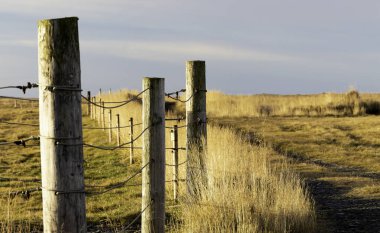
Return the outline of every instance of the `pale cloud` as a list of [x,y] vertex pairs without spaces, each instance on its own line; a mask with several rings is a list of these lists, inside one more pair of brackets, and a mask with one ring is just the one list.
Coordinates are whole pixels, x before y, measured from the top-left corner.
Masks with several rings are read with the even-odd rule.
[[106,0],[108,1],[100,0],[40,0],[36,1],[26,0],[2,0],[1,5],[0,12],[12,13],[19,15],[25,15],[38,16],[38,18],[44,17],[55,18],[60,17],[79,16],[87,19],[104,18],[105,15],[110,16],[115,16],[119,14],[128,12],[130,14],[142,14],[146,10],[154,9],[167,4],[175,4],[175,0],[164,0],[160,1],[152,0]]
[[280,62],[292,62],[298,60],[298,58],[289,55],[257,50],[235,47],[227,45],[203,42],[169,41],[171,42],[153,41],[131,41],[109,40],[85,40],[81,42],[81,46],[85,51],[90,52],[101,53],[124,58],[133,59],[154,61],[175,62],[179,60],[200,59],[224,60],[245,61]]
[[12,39],[0,39],[0,47],[11,47],[9,46],[16,47],[22,47],[37,48],[37,40],[30,40]]

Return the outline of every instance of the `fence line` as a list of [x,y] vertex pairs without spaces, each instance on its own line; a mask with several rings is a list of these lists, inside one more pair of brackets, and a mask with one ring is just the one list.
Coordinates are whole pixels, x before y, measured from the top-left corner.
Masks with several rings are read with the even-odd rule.
[[[132,120],[130,125],[120,126],[120,123],[116,126],[112,126],[112,118],[111,109],[122,107],[133,101],[140,100],[139,96],[143,95],[147,91],[153,89],[149,84],[145,89],[132,98],[124,101],[119,101],[107,102],[101,101],[99,102],[93,101],[89,93],[87,98],[81,94],[81,97],[88,102],[88,115],[96,117],[96,108],[91,109],[91,107],[99,107],[104,114],[99,116],[103,119],[103,127],[82,127],[82,129],[92,130],[103,129],[101,130],[109,129],[111,138],[112,129],[131,128],[138,125],[142,125],[142,123],[134,124]],[[132,184],[128,184],[132,179],[143,172],[151,163],[150,159],[149,161],[135,173],[123,181],[117,183],[104,186],[96,186],[86,185],[83,187],[98,188],[105,188],[100,191],[84,190],[57,190],[40,187],[19,191],[8,192],[13,197],[20,195],[27,200],[31,193],[43,190],[52,191],[55,195],[75,193],[83,193],[89,196],[101,195],[115,189],[126,186],[132,186],[151,185],[151,183]],[[50,138],[41,136],[37,137],[31,137],[10,142],[0,142],[0,145],[10,145],[12,144],[26,146],[26,142],[33,140],[40,140],[40,137],[56,140],[54,146],[78,146],[89,147],[104,150],[115,150],[120,148],[143,149],[143,147],[134,147],[133,143],[144,135],[146,131],[157,123],[153,123],[147,127],[135,138],[132,136],[130,141],[122,144],[118,141],[118,146],[101,146],[88,144],[84,142],[80,143],[69,144],[61,141],[64,140],[79,139],[77,138],[58,138],[52,137]],[[187,99],[183,100],[179,98],[179,94],[187,91],[184,89],[170,93],[162,93],[167,97],[182,103],[187,103],[194,98],[198,98],[196,93],[207,92],[207,90],[193,88],[188,95]],[[164,166],[175,167],[178,169],[178,166],[187,165],[187,169],[199,169],[203,171],[211,171],[203,167],[195,167],[188,164],[190,160],[189,157],[184,161],[178,164],[178,158],[175,164],[164,163]],[[68,91],[82,91],[80,88],[68,86],[45,86],[45,91],[55,91],[59,90]],[[188,128],[208,123],[199,117],[197,122],[189,122],[187,118],[187,124],[179,126],[175,125],[174,129]],[[0,89],[13,88],[21,89],[25,93],[27,89],[38,87],[40,85],[28,83],[28,86],[10,86],[0,87]],[[144,212],[153,204],[153,197],[147,206],[146,205],[138,215],[125,229],[127,229],[135,223],[139,217],[144,216]],[[32,124],[7,121],[0,121],[0,123],[14,125],[38,127],[38,124]],[[177,184],[179,182],[188,182],[192,177],[187,176],[187,179],[180,179],[176,176],[171,180],[165,180],[161,182],[173,182]],[[162,149],[171,150],[176,153],[180,150],[186,150],[187,148],[175,146],[171,147],[165,147]],[[39,99],[32,99],[13,97],[0,96],[0,98],[9,99],[35,101],[39,101]],[[109,108],[109,127],[104,126],[105,123],[104,110]],[[185,119],[181,118],[172,119],[164,117],[165,121],[174,120],[178,122]],[[161,229],[161,223],[157,222],[158,225],[151,229]],[[155,216],[151,216],[158,221],[163,220]],[[119,104],[114,106],[105,106],[105,104]],[[154,100],[151,104],[157,104]],[[156,159],[152,159],[152,162],[156,162]],[[151,80],[158,80],[156,77]],[[170,129],[174,127],[164,127]],[[154,178],[152,182],[157,181]],[[153,195],[157,194],[156,190]],[[151,187],[156,187],[156,184]],[[131,144],[133,146],[126,146]]]
[[[136,96],[130,99],[123,102],[122,104],[114,106],[107,106],[99,105],[96,103],[95,103],[88,99],[84,96],[82,94],[82,96],[85,100],[89,102],[93,105],[99,107],[103,109],[112,109],[121,107],[131,102],[138,100],[138,97],[148,90],[150,89],[148,88],[146,88],[146,89],[137,94]],[[108,102],[103,102],[103,104],[105,104]]]
[[91,196],[103,194],[108,192],[114,189],[122,187],[128,183],[131,180],[139,174],[141,174],[144,168],[145,168],[151,163],[149,162],[142,167],[135,173],[124,181],[118,183],[110,186],[105,190],[98,192],[87,192],[85,193],[90,195],[88,196]]

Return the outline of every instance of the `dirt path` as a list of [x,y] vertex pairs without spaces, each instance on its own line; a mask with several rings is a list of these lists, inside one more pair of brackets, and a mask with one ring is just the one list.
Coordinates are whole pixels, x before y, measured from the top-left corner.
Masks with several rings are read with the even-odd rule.
[[380,183],[380,173],[368,173],[358,168],[344,167],[318,160],[310,160],[305,156],[287,153],[281,149],[274,146],[273,148],[280,154],[290,158],[295,164],[302,163],[304,167],[309,165],[311,170],[316,170],[314,166],[322,167],[324,172],[304,172],[305,167],[299,172],[305,179],[308,189],[312,196],[316,205],[318,225],[322,227],[319,229],[321,233],[327,232],[338,233],[380,233],[380,199],[375,199],[351,198],[346,195],[350,188],[338,186],[332,182],[324,181],[324,178],[338,177],[353,178],[370,178]]
[[[380,183],[380,173],[369,173],[357,168],[339,166],[335,164],[327,163],[323,161],[307,159],[307,156],[286,152],[283,147],[276,146],[273,142],[266,142],[254,132],[247,132],[234,126],[236,130],[244,133],[250,143],[270,145],[277,152],[281,155],[286,156],[293,163],[293,167],[305,180],[308,189],[315,202],[316,206],[318,226],[319,232],[323,233],[327,232],[338,233],[380,233],[380,200],[376,199],[352,198],[346,195],[350,189],[349,185],[338,185],[330,180],[335,178],[356,179],[364,178],[365,179],[371,179],[378,184]],[[302,164],[302,169],[298,169],[300,164]]]

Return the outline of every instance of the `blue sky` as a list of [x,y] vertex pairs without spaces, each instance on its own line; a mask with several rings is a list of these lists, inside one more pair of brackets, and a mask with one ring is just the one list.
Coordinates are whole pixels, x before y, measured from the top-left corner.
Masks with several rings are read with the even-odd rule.
[[37,80],[37,21],[41,19],[74,16],[79,17],[79,25],[82,77],[82,89],[94,91],[100,88],[113,90],[122,88],[141,89],[141,78],[147,76],[166,77],[166,88],[168,92],[185,87],[185,60],[205,60],[207,68],[207,88],[234,94],[276,93],[285,94],[331,92],[340,92],[348,90],[352,86],[363,92],[380,92],[380,1],[374,0],[236,0],[203,1],[159,0],[43,0],[34,1],[0,0],[0,54],[1,86],[20,84]]

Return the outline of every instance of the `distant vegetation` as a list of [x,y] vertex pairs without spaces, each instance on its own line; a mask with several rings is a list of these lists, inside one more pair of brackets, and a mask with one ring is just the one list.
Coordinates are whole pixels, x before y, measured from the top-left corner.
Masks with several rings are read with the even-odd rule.
[[221,117],[225,116],[242,117],[278,116],[355,116],[369,114],[380,115],[380,94],[376,94],[360,93],[355,90],[351,90],[346,93],[326,93],[311,95],[273,95],[269,94],[249,95],[227,95],[220,92],[209,92],[207,96],[208,110],[209,116],[216,116]]

